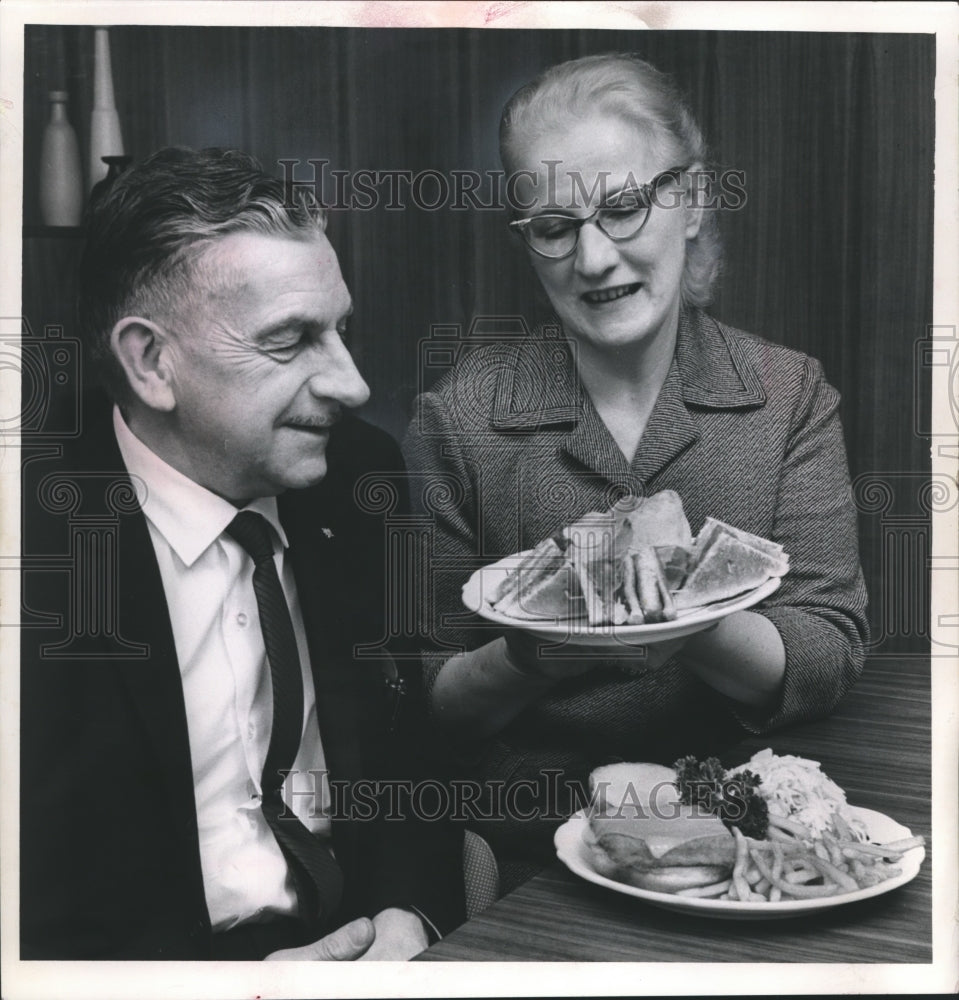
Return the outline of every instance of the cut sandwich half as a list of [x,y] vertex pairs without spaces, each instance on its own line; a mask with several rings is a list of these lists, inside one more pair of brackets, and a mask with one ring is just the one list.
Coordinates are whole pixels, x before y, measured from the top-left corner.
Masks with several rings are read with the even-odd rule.
[[676,609],[682,610],[704,606],[715,602],[732,598],[756,588],[770,578],[784,575],[789,569],[788,558],[779,545],[709,518],[697,539],[693,555],[694,565],[690,570],[682,587],[673,594]]
[[623,583],[625,560],[614,556],[612,533],[591,531],[585,532],[572,531],[567,552],[574,568],[585,603],[587,618],[590,625],[621,624],[622,612],[617,614],[616,593]]
[[643,546],[679,546],[687,549],[692,547],[693,538],[690,526],[684,512],[681,498],[673,490],[665,490],[647,497],[627,496],[618,501],[611,512],[627,533],[626,546],[633,549]]
[[646,622],[651,624],[676,619],[675,605],[664,575],[662,565],[656,550],[651,545],[642,545],[630,553],[632,562],[631,567],[635,582],[635,590]]
[[782,561],[782,572],[774,575],[783,575],[788,569],[788,557],[780,544],[711,517],[707,517],[702,528],[696,540],[695,549],[698,555],[704,547],[708,547],[716,536],[720,534],[726,534],[731,535],[745,544],[758,549],[768,555],[771,559]]
[[654,549],[661,565],[666,585],[669,591],[678,590],[684,582],[692,562],[692,552],[691,547],[676,545],[655,545]]
[[577,576],[566,554],[554,538],[547,538],[527,554],[516,569],[512,571],[501,581],[492,601],[493,610],[520,620],[560,619],[581,617],[586,611]]

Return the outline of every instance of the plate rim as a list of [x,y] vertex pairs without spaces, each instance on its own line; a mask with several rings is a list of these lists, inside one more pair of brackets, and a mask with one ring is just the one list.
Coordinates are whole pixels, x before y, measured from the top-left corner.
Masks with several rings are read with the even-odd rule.
[[507,627],[513,627],[542,636],[575,638],[577,645],[588,645],[590,641],[605,644],[625,640],[635,640],[658,638],[666,640],[682,629],[681,634],[701,630],[713,622],[753,606],[772,594],[779,588],[783,577],[771,576],[755,588],[732,598],[696,609],[671,621],[637,625],[600,625],[601,631],[591,631],[588,626],[578,627],[584,619],[519,619],[494,611],[487,601],[467,601],[467,590],[476,589],[475,583],[483,572],[509,570],[531,550],[526,550],[476,568],[461,588],[462,602],[467,609],[489,621]]
[[[911,881],[917,876],[926,857],[925,846],[918,846],[907,851],[902,860],[909,862],[901,874],[869,887],[832,896],[773,902],[750,902],[683,896],[643,889],[613,880],[596,872],[583,861],[580,852],[583,843],[582,832],[589,827],[584,810],[579,810],[566,820],[554,833],[554,845],[557,856],[571,872],[586,881],[667,909],[707,916],[724,917],[768,915],[777,917],[808,914],[864,900],[890,892]],[[913,836],[911,830],[888,815],[873,809],[849,805],[850,812],[869,826],[878,821],[895,825],[897,839]]]

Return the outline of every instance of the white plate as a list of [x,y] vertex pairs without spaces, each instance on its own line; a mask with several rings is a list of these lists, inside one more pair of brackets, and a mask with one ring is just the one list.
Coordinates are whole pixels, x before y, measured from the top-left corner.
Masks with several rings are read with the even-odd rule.
[[577,645],[593,647],[611,647],[621,645],[645,645],[675,639],[701,631],[730,614],[753,606],[773,593],[780,584],[780,578],[772,577],[756,588],[735,597],[699,608],[680,611],[675,621],[641,625],[590,626],[585,619],[519,619],[494,611],[489,601],[509,571],[516,568],[527,553],[521,552],[476,570],[462,588],[462,598],[465,606],[487,620],[503,625],[520,628],[540,638],[558,641],[568,639]]
[[[895,865],[903,870],[901,874],[870,887],[833,896],[774,902],[745,902],[681,896],[642,889],[612,880],[596,872],[591,866],[589,849],[583,838],[588,826],[588,819],[580,812],[572,817],[555,832],[554,841],[558,857],[572,872],[586,880],[624,894],[636,897],[662,908],[716,918],[745,919],[783,918],[810,914],[887,893],[912,880],[918,873],[926,852],[923,847],[916,847],[906,853]],[[890,842],[912,836],[911,831],[884,814],[864,808],[850,807],[850,811],[864,822],[870,840],[877,843]]]

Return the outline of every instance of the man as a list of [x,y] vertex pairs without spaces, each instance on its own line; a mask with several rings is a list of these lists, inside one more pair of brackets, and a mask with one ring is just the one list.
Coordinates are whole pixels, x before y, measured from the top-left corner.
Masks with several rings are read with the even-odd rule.
[[25,554],[73,552],[72,574],[26,572],[23,605],[37,617],[22,632],[21,957],[58,959],[253,958],[407,959],[461,918],[462,882],[457,845],[441,825],[400,817],[395,792],[422,759],[411,751],[409,707],[391,658],[356,655],[382,642],[386,601],[384,523],[355,499],[360,478],[375,473],[402,494],[401,459],[391,438],[345,413],[370,394],[342,339],[352,306],[319,208],[289,197],[283,186],[238,152],[169,149],[127,172],[91,209],[80,273],[80,325],[89,354],[115,404],[85,412],[82,434],[51,463],[48,452],[24,466]]

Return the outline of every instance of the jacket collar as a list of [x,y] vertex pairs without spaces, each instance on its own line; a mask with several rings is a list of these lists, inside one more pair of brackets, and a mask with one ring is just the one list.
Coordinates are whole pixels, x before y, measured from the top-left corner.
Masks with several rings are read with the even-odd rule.
[[[504,369],[498,381],[492,420],[494,428],[502,430],[529,430],[550,425],[575,424],[582,419],[587,396],[576,374],[568,341],[538,334],[520,344],[515,366]],[[725,328],[697,308],[681,313],[674,364],[668,382],[676,373],[680,399],[686,404],[707,409],[737,409],[764,405],[766,398],[757,373],[737,342],[731,338]]]
[[766,398],[758,375],[735,339],[719,324],[697,309],[681,313],[675,356],[631,465],[627,463],[595,410],[576,373],[568,341],[534,336],[520,345],[515,366],[504,369],[498,381],[492,421],[495,429],[521,431],[564,426],[570,431],[559,447],[583,465],[631,488],[651,478],[699,438],[699,430],[688,408],[739,409],[764,405]]

